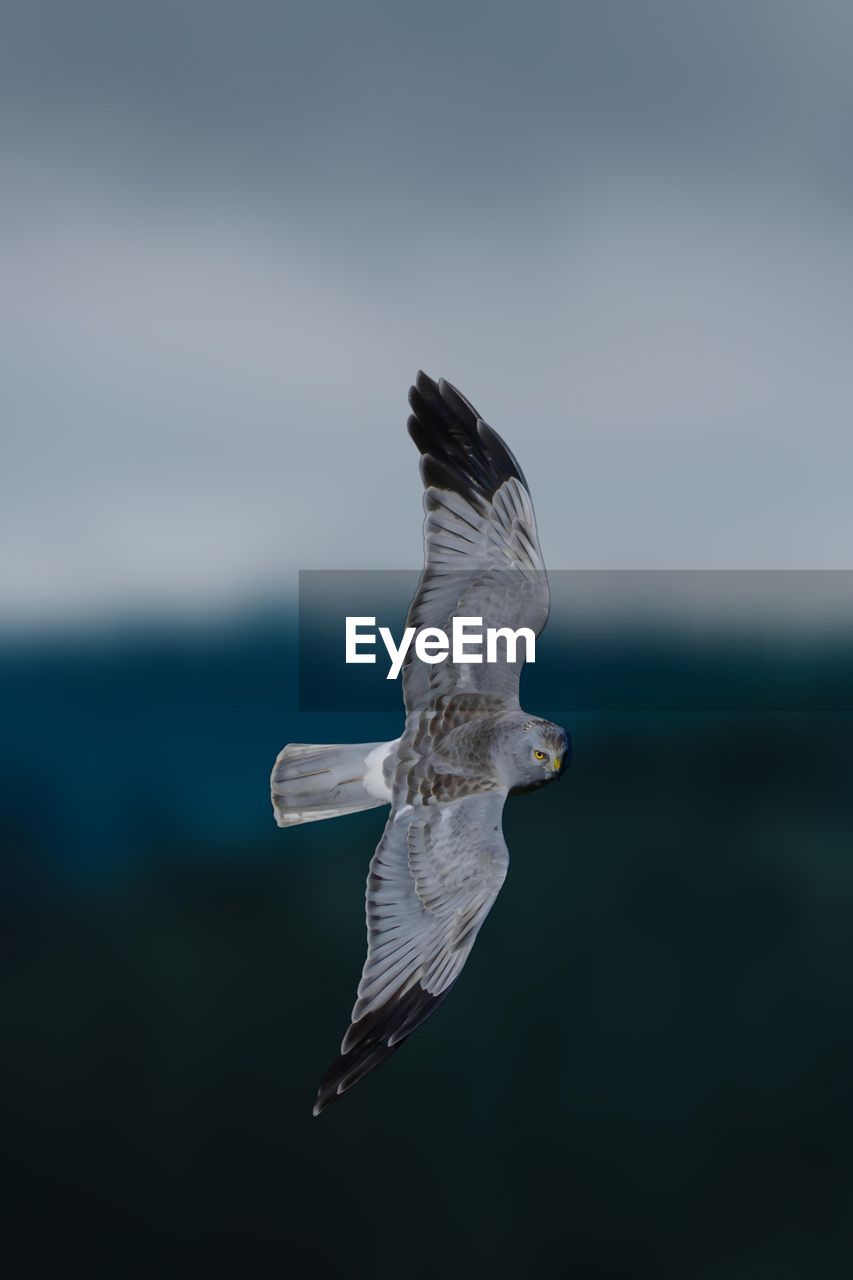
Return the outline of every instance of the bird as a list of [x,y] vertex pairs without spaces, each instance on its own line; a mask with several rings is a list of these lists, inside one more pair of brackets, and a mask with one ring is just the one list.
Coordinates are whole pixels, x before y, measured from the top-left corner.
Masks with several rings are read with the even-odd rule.
[[[388,1058],[450,994],[507,875],[509,856],[501,826],[507,796],[532,791],[561,777],[570,761],[572,745],[567,729],[522,710],[518,697],[523,657],[507,647],[502,660],[493,662],[423,662],[410,647],[401,673],[405,720],[400,738],[389,742],[331,745],[289,743],[277,756],[270,779],[275,822],[283,828],[389,804],[390,813],[369,867],[366,891],[367,952],[351,1017],[339,1053],[321,1081],[313,1109],[315,1116]],[[419,451],[424,507],[424,565],[407,616],[407,627],[450,629],[454,617],[481,618],[488,627],[528,627],[538,637],[547,622],[550,597],[530,492],[521,468],[507,445],[452,383],[419,372],[409,394],[408,432]]]

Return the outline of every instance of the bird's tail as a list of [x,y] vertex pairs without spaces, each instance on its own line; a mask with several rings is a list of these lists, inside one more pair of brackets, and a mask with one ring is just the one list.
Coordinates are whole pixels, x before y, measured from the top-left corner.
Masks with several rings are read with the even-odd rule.
[[385,763],[397,742],[332,745],[288,744],[278,756],[271,774],[271,796],[277,825],[283,827],[339,816],[390,803],[391,793]]

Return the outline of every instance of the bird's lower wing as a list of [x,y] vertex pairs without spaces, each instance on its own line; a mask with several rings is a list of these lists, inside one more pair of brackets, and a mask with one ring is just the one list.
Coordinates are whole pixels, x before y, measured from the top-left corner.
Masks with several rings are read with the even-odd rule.
[[342,1043],[341,1053],[322,1080],[314,1110],[316,1114],[386,1059],[446,997],[464,965],[479,930],[505,879],[509,856],[500,827],[505,793],[494,791],[426,807],[406,808],[391,816],[371,863],[367,883],[368,951],[349,1028]]

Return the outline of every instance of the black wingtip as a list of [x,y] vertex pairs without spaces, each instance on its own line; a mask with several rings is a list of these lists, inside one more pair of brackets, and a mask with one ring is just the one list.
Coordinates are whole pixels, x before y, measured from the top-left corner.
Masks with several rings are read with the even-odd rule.
[[441,377],[437,383],[420,369],[409,393],[410,416],[407,424],[409,433],[427,465],[422,467],[423,482],[458,492],[467,499],[477,498],[490,500],[498,488],[509,479],[517,479],[526,487],[524,476],[509,448],[483,420],[477,410],[457,388]]
[[344,1042],[346,1048],[331,1065],[321,1082],[313,1110],[313,1115],[318,1115],[335,1100],[392,1056],[413,1031],[440,1005],[450,992],[453,983],[436,996],[425,990],[418,984],[372,1011],[351,1025]]
[[345,1054],[341,1054],[332,1064],[321,1082],[313,1109],[314,1116],[321,1114],[329,1105],[376,1068],[396,1051],[400,1044],[390,1046],[386,1044],[366,1048],[360,1052],[354,1049]]

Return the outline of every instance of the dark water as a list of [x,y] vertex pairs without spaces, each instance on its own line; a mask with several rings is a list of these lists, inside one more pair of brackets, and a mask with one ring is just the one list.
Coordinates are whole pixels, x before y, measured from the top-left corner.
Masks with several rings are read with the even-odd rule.
[[[0,663],[3,728],[2,1136],[7,1179],[2,1244],[15,1275],[82,1262],[91,1274],[465,1274],[804,1280],[848,1276],[853,1262],[853,809],[849,699],[853,658],[768,652],[783,697],[758,702],[735,694],[755,681],[755,654],[704,653],[704,675],[720,689],[721,707],[610,705],[573,713],[527,697],[530,708],[570,719],[575,761],[560,785],[509,803],[504,826],[513,861],[507,883],[451,999],[388,1064],[317,1120],[309,1114],[316,1085],[345,1028],[363,955],[363,880],[384,819],[380,810],[285,833],[274,828],[266,794],[270,762],[285,740],[373,740],[399,732],[397,714],[298,713],[293,702],[293,628],[254,624],[208,635],[135,636],[8,651]],[[666,643],[655,654],[598,648],[599,679],[635,687],[636,662],[683,681]],[[580,652],[572,639],[548,635],[554,661]]]

